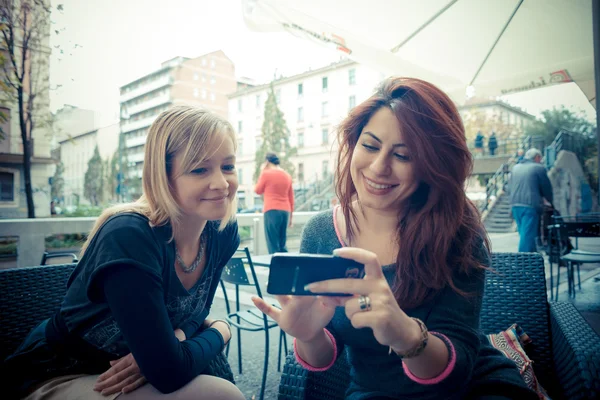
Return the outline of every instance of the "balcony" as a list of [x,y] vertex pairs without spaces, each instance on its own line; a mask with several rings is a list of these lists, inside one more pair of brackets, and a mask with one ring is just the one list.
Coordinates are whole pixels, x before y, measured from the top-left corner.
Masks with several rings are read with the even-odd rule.
[[159,78],[150,82],[141,85],[135,89],[125,93],[120,96],[120,103],[123,103],[145,94],[150,92],[172,84],[173,83],[173,79],[170,75],[166,74]]
[[139,136],[126,139],[125,145],[127,149],[128,148],[144,145],[146,143],[147,135],[141,135],[143,136]]
[[150,126],[154,121],[156,119],[157,115],[153,115],[153,116],[138,120],[134,121],[130,120],[126,120],[127,122],[121,125],[121,132],[124,133],[130,132],[136,130]]
[[138,162],[142,162],[144,158],[144,152],[138,152],[140,153],[136,153],[127,155],[127,158],[128,162],[133,163]]
[[133,115],[146,110],[165,104],[171,102],[171,98],[169,93],[165,93],[165,94],[158,96],[147,101],[145,101],[139,104],[134,105],[127,108],[128,115]]

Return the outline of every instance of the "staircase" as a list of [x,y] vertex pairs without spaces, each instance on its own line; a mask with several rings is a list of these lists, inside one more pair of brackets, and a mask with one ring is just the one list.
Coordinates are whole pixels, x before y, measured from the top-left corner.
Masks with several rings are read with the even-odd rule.
[[515,231],[513,223],[513,219],[508,194],[502,193],[485,219],[484,224],[488,233],[506,233]]

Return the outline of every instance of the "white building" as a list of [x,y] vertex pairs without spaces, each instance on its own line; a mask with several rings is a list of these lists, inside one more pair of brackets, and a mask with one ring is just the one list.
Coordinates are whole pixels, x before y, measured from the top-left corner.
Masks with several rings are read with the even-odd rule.
[[[337,147],[335,141],[335,128],[347,114],[349,110],[372,95],[377,84],[384,78],[383,74],[351,61],[346,60],[315,70],[310,70],[300,74],[275,80],[273,84],[279,107],[282,111],[291,135],[290,144],[298,148],[298,155],[291,159],[296,167],[295,187],[321,180],[333,172]],[[240,185],[238,192],[242,207],[252,207],[258,198],[253,191],[253,176],[255,168],[255,153],[261,141],[261,129],[264,117],[264,106],[271,84],[265,84],[239,90],[229,96],[229,120],[237,131],[238,139],[238,150],[237,165]]]
[[64,167],[64,171],[63,175],[64,181],[64,206],[74,206],[78,204],[89,204],[89,202],[84,196],[84,188],[85,174],[88,168],[88,162],[92,157],[96,146],[98,146],[101,158],[105,161],[113,157],[118,147],[119,123],[115,123],[108,126],[79,134],[71,137],[60,142],[60,149],[61,161]]
[[86,109],[79,108],[75,106],[65,104],[63,107],[55,112],[53,125],[56,143],[59,143],[69,138],[84,132],[89,132],[95,129],[97,125],[96,124],[97,116],[95,111]]

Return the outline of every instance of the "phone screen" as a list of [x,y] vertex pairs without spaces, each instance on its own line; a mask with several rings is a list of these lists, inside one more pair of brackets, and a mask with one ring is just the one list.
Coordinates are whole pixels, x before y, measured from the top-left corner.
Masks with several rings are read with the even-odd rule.
[[[324,255],[304,254],[276,253],[272,258],[270,268],[267,290],[269,294],[314,295],[320,294],[304,290],[304,286],[314,282],[332,279],[352,278],[359,279],[364,278],[364,265],[354,261],[334,256]],[[339,296],[348,296],[348,294],[342,293],[323,293],[320,295]]]

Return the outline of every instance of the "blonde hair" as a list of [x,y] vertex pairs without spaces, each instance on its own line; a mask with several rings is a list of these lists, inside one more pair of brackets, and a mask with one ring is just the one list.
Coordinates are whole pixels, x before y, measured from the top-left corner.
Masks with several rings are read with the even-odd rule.
[[[211,111],[189,106],[179,105],[162,112],[150,127],[146,143],[142,178],[143,194],[136,202],[116,205],[105,210],[98,218],[81,250],[82,257],[99,228],[111,217],[119,213],[132,212],[146,216],[152,226],[161,226],[170,222],[175,233],[179,225],[182,217],[179,206],[172,192],[171,181],[179,176],[172,176],[174,158],[181,155],[181,174],[191,171],[196,168],[204,161],[210,158],[229,137],[236,149],[237,145],[233,128],[229,122]],[[234,198],[218,229],[223,229],[234,219],[237,205]]]

